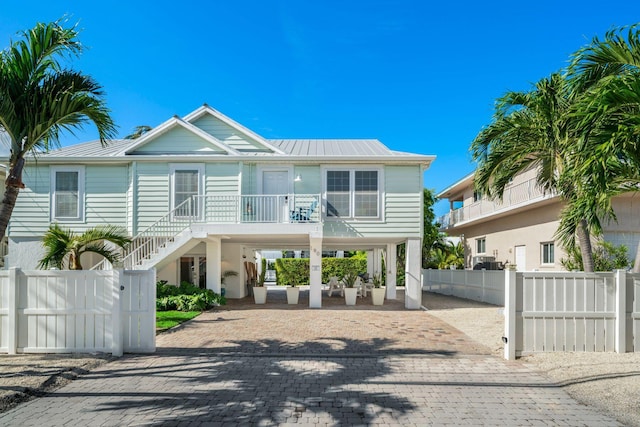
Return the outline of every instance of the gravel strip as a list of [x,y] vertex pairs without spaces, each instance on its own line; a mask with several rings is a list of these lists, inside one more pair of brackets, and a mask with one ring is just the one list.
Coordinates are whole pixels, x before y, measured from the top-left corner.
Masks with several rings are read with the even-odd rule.
[[[626,425],[640,427],[640,353],[587,353],[539,353],[523,357],[519,359],[531,368],[540,372],[559,385],[570,395],[579,402],[599,409]],[[423,293],[423,306],[428,309],[430,315],[437,317],[455,327],[476,341],[485,344],[495,354],[503,358],[503,346],[501,339],[504,329],[504,320],[502,307],[431,293]]]
[[21,354],[19,355],[0,355],[0,412],[4,412],[22,402],[44,394],[60,387],[77,377],[106,362],[114,359],[107,354]]

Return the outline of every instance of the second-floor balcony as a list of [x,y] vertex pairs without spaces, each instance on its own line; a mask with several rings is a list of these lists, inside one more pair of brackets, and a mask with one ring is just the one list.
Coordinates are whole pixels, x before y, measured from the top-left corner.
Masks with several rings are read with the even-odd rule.
[[193,223],[207,223],[211,224],[230,223],[309,223],[320,222],[320,194],[289,194],[287,195],[214,195],[194,196],[181,204],[172,213],[172,220],[179,222],[186,221]]
[[538,186],[535,177],[528,180],[505,188],[502,200],[490,200],[484,197],[477,201],[454,210],[438,218],[438,222],[443,230],[459,224],[467,222],[527,205],[533,202],[543,200],[554,197],[555,193],[547,194]]

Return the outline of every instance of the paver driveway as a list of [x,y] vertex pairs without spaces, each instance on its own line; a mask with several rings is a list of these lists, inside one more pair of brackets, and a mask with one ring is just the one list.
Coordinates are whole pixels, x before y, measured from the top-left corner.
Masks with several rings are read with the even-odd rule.
[[158,337],[158,352],[152,355],[129,355],[99,368],[49,395],[26,403],[0,416],[0,425],[266,425],[294,423],[314,425],[620,425],[613,420],[577,403],[561,390],[517,362],[507,362],[490,355],[487,349],[423,311],[405,311],[399,302],[387,303],[382,311],[362,304],[355,309],[345,309],[339,299],[327,301],[324,309],[310,310],[303,305],[289,307],[272,298],[269,306],[259,307],[243,302],[233,302],[229,307],[201,315],[197,319]]

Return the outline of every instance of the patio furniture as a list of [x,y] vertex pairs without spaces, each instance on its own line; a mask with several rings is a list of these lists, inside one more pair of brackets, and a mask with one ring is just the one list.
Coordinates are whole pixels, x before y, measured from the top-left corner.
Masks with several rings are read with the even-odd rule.
[[311,219],[311,217],[315,210],[318,204],[318,200],[314,200],[308,208],[298,208],[290,212],[290,218],[291,222],[309,222]]
[[328,284],[329,287],[328,292],[328,296],[331,297],[334,290],[336,291],[340,291],[341,296],[344,296],[344,284],[339,281],[337,277],[333,276],[330,280]]

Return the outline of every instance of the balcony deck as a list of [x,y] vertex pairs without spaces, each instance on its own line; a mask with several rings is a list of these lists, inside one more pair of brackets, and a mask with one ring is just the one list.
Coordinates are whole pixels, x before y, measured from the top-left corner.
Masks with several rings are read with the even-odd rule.
[[501,214],[536,203],[556,197],[555,193],[547,194],[537,185],[535,177],[526,181],[511,186],[506,188],[502,200],[490,200],[485,198],[473,203],[454,210],[436,219],[440,225],[441,230],[445,230],[481,219]]

